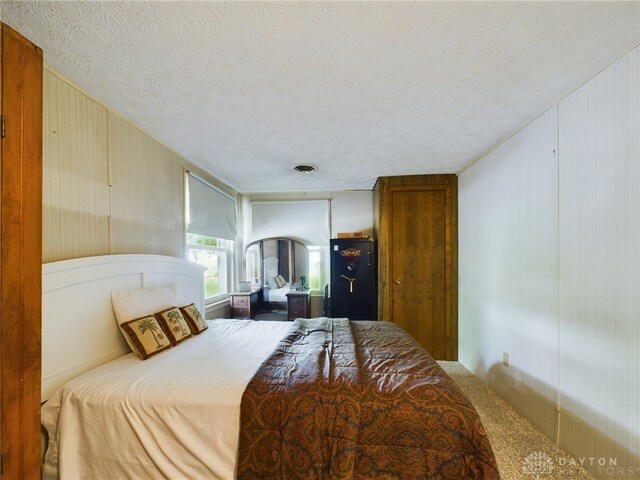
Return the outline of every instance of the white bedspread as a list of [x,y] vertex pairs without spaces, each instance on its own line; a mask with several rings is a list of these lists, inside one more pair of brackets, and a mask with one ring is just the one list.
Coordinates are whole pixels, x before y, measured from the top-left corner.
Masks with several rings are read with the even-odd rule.
[[240,403],[245,387],[261,363],[272,351],[291,326],[289,322],[257,322],[241,320],[217,320],[209,322],[209,330],[143,362],[131,354],[109,363],[75,379],[62,388],[42,407],[42,422],[49,433],[49,444],[44,469],[44,478],[83,479],[152,479],[163,478],[186,479],[233,479],[235,472],[239,431]]
[[276,302],[287,303],[288,300],[286,294],[291,291],[291,285],[287,282],[284,287],[278,288],[269,288],[269,302]]

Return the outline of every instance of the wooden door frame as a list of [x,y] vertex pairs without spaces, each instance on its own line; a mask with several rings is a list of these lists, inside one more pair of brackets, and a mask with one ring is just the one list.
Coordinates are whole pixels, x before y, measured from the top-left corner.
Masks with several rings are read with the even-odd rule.
[[42,50],[5,24],[1,24],[1,109],[5,122],[5,135],[1,138],[0,219],[0,442],[2,457],[1,477],[11,479],[40,479],[41,304],[42,230],[42,96],[43,69]]

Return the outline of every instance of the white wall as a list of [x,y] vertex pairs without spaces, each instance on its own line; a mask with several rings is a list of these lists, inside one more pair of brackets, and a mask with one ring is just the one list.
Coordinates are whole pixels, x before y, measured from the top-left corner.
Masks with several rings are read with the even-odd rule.
[[[555,435],[555,414],[557,371],[557,288],[557,177],[556,148],[557,116],[556,109],[552,108],[519,133],[461,175],[459,183],[459,360],[523,413],[549,436]],[[509,354],[510,368],[502,365],[503,351]]]
[[336,237],[338,233],[349,232],[360,232],[371,236],[373,233],[373,191],[346,191],[344,192],[334,192],[331,201],[331,232],[332,238]]
[[231,308],[229,302],[225,301],[205,307],[206,315],[205,314],[206,319],[226,319],[231,318]]
[[[459,226],[460,284],[459,327],[460,361],[485,381],[577,459],[586,458],[587,467],[597,478],[640,478],[640,99],[640,48],[636,48],[555,105],[535,121],[459,176]],[[510,352],[510,368],[502,365],[502,351]]]
[[[367,191],[355,190],[353,191],[329,192],[293,192],[271,193],[256,193],[245,196],[246,205],[242,207],[250,211],[250,202],[273,201],[297,201],[320,200],[329,200],[330,218],[330,237],[334,239],[339,232],[362,232],[372,236],[373,228],[373,191]],[[245,238],[251,238],[251,220],[249,215],[247,219]]]
[[636,49],[559,103],[560,154],[559,185],[560,236],[559,241],[559,286],[560,412],[560,444],[589,457],[617,457],[619,465],[632,465],[639,468],[632,478],[640,478],[640,132],[640,47]]

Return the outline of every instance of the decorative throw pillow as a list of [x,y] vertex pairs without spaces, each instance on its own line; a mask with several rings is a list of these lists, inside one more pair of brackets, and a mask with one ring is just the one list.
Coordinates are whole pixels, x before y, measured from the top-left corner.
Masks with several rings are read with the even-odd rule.
[[285,286],[286,285],[286,281],[282,275],[276,275],[274,278],[274,280],[279,288],[281,288]]
[[171,343],[160,323],[158,321],[154,315],[147,316],[128,321],[121,324],[121,329],[125,335],[135,346],[134,350],[143,361],[149,357],[167,349],[171,348]]
[[191,302],[191,304],[179,308],[190,329],[195,336],[208,328],[208,326],[195,304]]
[[[152,315],[157,312],[171,307],[177,303],[176,298],[177,293],[175,285],[166,285],[166,286],[143,288],[121,289],[115,289],[111,291],[112,306],[115,314],[116,320],[122,331],[122,323],[145,316]],[[131,339],[130,335],[124,333],[124,337],[132,350],[140,355],[135,344]]]
[[154,314],[156,315],[154,316],[159,320],[160,324],[164,326],[172,346],[176,345],[182,341],[188,339],[192,335],[188,324],[177,307],[173,307]]

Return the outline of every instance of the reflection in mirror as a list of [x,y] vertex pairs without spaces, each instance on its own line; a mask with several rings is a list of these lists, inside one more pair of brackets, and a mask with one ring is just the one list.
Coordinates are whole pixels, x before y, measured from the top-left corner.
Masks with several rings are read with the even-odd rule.
[[251,281],[253,286],[257,287],[261,286],[261,270],[260,265],[261,261],[260,244],[259,243],[254,243],[248,246],[245,251],[245,256],[246,274],[245,278],[247,281]]
[[286,293],[293,289],[309,289],[309,252],[305,245],[295,240],[286,238],[270,238],[256,241],[248,245],[245,250],[245,271],[246,279],[254,283],[254,288],[262,288],[262,307],[273,309],[286,309],[287,300]]
[[[245,250],[245,278],[258,286],[268,285],[273,288],[278,287],[275,278],[278,274],[294,288],[308,286],[309,264],[309,255],[307,247],[303,244],[295,240],[284,238],[271,238],[256,241],[248,245]],[[301,285],[302,281],[306,285]]]

